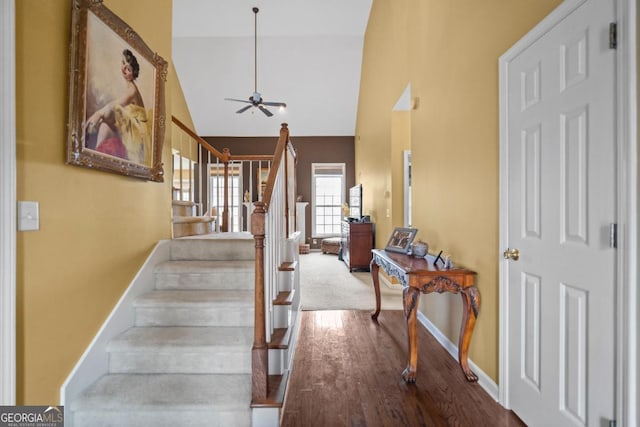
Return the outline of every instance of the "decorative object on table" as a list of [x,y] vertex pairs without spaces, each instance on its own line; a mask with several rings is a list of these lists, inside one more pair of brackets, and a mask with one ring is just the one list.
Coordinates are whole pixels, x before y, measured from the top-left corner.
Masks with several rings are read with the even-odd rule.
[[350,208],[348,202],[347,204],[346,202],[342,204],[342,209],[343,215],[345,218],[349,217]]
[[444,265],[445,269],[451,269],[453,266],[451,259],[451,255],[447,253],[445,253],[443,257],[444,261]]
[[246,202],[246,203],[250,202],[250,194],[248,190],[246,190],[244,194],[244,202]]
[[392,233],[384,250],[402,253],[407,254],[411,248],[411,244],[416,236],[418,229],[410,228],[396,227]]
[[442,257],[443,251],[441,250],[438,254],[434,261],[434,266],[437,266],[438,262],[442,262],[444,266],[444,261]]
[[419,257],[417,258],[423,257],[427,254],[428,250],[428,245],[427,243],[422,241],[423,240],[419,240],[416,242],[412,243],[411,247],[411,251],[414,257]]
[[438,263],[442,264],[443,268],[447,269],[451,269],[453,268],[453,264],[451,259],[451,255],[449,253],[445,253],[442,249],[438,254],[434,261],[434,266],[438,267]]
[[157,182],[163,182],[162,150],[165,128],[165,84],[167,77],[168,63],[148,46],[132,28],[99,1],[76,0],[72,9],[70,57],[69,62],[69,104],[67,130],[66,163],[83,167],[110,172]]

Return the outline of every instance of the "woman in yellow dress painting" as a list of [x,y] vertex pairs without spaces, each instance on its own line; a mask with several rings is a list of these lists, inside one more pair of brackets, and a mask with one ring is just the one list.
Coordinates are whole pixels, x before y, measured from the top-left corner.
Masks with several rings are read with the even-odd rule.
[[150,159],[151,139],[150,123],[148,119],[141,94],[135,82],[139,74],[140,67],[136,58],[129,49],[125,49],[122,53],[121,73],[126,83],[126,88],[123,95],[100,108],[89,117],[86,124],[88,142],[87,147],[92,147],[99,152],[142,164],[149,164]]

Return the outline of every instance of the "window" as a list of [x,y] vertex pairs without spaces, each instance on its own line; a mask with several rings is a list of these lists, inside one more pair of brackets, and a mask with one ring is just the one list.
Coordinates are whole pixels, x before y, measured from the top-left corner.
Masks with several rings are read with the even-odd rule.
[[345,199],[345,167],[344,163],[312,163],[312,236],[322,237],[323,236],[340,235],[341,231],[342,209],[342,204]]
[[[228,199],[228,206],[230,214],[229,219],[229,227],[228,231],[236,232],[241,231],[241,221],[240,212],[241,214],[243,196],[241,191],[242,185],[242,168],[240,164],[229,164],[228,171],[229,188]],[[221,224],[222,220],[221,216],[224,206],[224,166],[221,164],[212,164],[210,173],[211,205],[215,208],[218,215],[217,221]]]

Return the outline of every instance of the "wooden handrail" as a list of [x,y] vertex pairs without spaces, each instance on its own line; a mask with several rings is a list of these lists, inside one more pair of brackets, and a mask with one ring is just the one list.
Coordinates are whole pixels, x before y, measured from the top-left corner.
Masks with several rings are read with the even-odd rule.
[[267,180],[263,199],[267,211],[273,193],[277,172],[283,157],[287,144],[289,141],[289,132],[287,123],[282,123],[280,131],[280,136],[275,150],[274,157]]
[[[245,154],[235,155],[231,154],[228,148],[224,148],[221,152],[212,146],[176,117],[172,115],[172,122],[183,132],[194,141],[200,147],[208,152],[212,156],[219,161],[223,168],[223,205],[219,214],[220,224],[220,231],[229,231],[230,226],[229,191],[229,185],[230,179],[229,175],[231,162],[249,162],[253,163],[262,162],[267,162],[270,164],[273,160],[274,156],[270,154]],[[202,188],[206,188],[204,183]]]
[[206,142],[206,141],[196,134],[182,122],[174,116],[172,116],[172,122],[176,124],[177,126],[191,137],[198,142],[198,144],[208,150],[210,153],[223,162],[228,162],[229,160],[230,153],[222,153],[217,150]]
[[232,155],[234,154],[230,155],[230,160],[233,161],[272,161],[274,156],[272,155]]

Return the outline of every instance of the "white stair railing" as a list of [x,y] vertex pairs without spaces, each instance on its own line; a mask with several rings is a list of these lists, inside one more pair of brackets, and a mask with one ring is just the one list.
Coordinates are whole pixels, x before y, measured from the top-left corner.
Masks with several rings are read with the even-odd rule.
[[[267,181],[263,200],[254,203],[255,209],[252,215],[252,228],[256,249],[255,304],[254,342],[252,352],[252,406],[257,407],[270,404],[269,374],[281,374],[281,372],[270,372],[269,355],[269,343],[273,336],[275,327],[281,327],[275,313],[275,302],[287,296],[295,296],[299,292],[297,271],[293,271],[293,278],[284,284],[279,274],[285,265],[291,266],[297,259],[299,233],[295,232],[295,223],[290,219],[295,218],[295,153],[289,141],[288,125],[283,124]],[[284,369],[288,369],[288,361],[284,360],[279,366]],[[293,329],[293,318],[287,326]],[[295,305],[291,310],[296,311]]]
[[[247,155],[234,155],[226,148],[219,151],[197,135],[177,118],[172,116],[173,192],[173,200],[192,202],[195,207],[194,216],[215,216],[216,231],[244,231],[245,215],[243,207],[244,196],[246,191],[250,201],[262,200],[264,190],[259,180],[269,172],[273,154]],[[246,215],[247,224],[250,224],[250,206]]]

